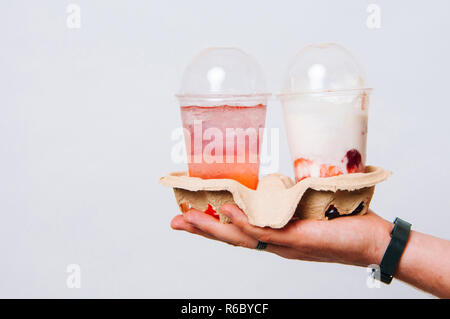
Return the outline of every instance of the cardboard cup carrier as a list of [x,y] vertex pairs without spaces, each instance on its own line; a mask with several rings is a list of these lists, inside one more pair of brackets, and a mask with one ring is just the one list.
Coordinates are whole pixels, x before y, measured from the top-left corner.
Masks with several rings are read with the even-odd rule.
[[220,207],[225,204],[232,203],[240,207],[248,217],[250,223],[256,226],[264,227],[281,228],[287,224],[292,218],[326,220],[338,217],[329,209],[334,207],[341,216],[352,214],[365,214],[372,198],[376,184],[389,178],[390,172],[378,167],[366,166],[364,173],[345,174],[327,178],[310,177],[296,183],[289,177],[279,174],[271,174],[261,178],[256,190],[250,189],[231,179],[204,179],[187,176],[186,172],[172,173],[160,179],[160,184],[173,188],[177,203],[184,214],[191,207],[205,212],[210,204],[221,216],[221,222],[228,222],[225,216],[220,214]]

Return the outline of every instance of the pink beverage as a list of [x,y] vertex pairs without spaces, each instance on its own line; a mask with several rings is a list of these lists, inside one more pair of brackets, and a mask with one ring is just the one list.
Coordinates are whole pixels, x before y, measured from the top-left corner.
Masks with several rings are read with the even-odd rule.
[[260,150],[265,119],[268,94],[265,89],[265,81],[261,68],[254,58],[238,48],[228,47],[216,47],[203,50],[188,65],[185,70],[181,81],[180,92],[176,95],[179,101],[187,152],[189,176],[207,179],[233,179],[245,186],[252,189],[256,189],[258,184]]
[[229,105],[209,106],[181,106],[181,114],[185,135],[188,160],[189,175],[206,179],[227,178],[233,179],[252,189],[256,189],[258,182],[260,151],[262,135],[265,121],[266,106],[262,104],[251,106],[233,106]]

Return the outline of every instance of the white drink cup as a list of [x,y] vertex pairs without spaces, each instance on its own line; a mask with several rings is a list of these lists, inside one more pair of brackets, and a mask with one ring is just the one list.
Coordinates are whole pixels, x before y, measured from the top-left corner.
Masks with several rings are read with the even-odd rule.
[[366,88],[364,72],[353,56],[344,48],[335,44],[319,44],[309,46],[299,51],[293,60],[289,67],[283,89],[279,97],[282,104],[288,141],[297,181],[310,177],[330,177],[342,174],[363,172],[365,168],[369,97],[371,89]]

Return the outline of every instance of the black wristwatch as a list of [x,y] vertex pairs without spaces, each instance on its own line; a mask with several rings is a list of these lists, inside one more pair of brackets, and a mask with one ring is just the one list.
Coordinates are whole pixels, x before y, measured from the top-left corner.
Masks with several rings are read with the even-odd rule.
[[394,222],[394,226],[391,232],[391,240],[386,250],[378,269],[373,269],[373,274],[375,278],[379,278],[383,283],[390,284],[392,280],[399,261],[402,255],[409,237],[411,228],[411,224],[397,217]]

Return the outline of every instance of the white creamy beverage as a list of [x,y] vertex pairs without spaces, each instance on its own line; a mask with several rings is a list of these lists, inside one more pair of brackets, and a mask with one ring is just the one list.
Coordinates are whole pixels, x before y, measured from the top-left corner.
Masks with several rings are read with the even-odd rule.
[[[368,113],[366,104],[367,96],[356,95],[344,97],[339,96],[332,98],[312,99],[308,96],[299,96],[286,99],[283,103],[283,109],[287,134],[289,138],[289,145],[292,159],[295,163],[299,159],[306,160],[297,162],[296,169],[296,175],[299,180],[305,177],[325,177],[362,170],[361,163],[365,163],[366,155],[366,144]],[[352,150],[356,150],[361,156],[360,163],[350,163],[348,170],[349,159],[345,155]],[[303,167],[309,163],[309,168]]]
[[344,48],[335,44],[318,44],[309,46],[299,51],[289,66],[283,89],[279,97],[282,103],[288,141],[297,181],[310,177],[329,177],[342,174],[363,172],[365,168],[369,97],[370,89],[365,88],[365,78],[363,70],[350,53]]

